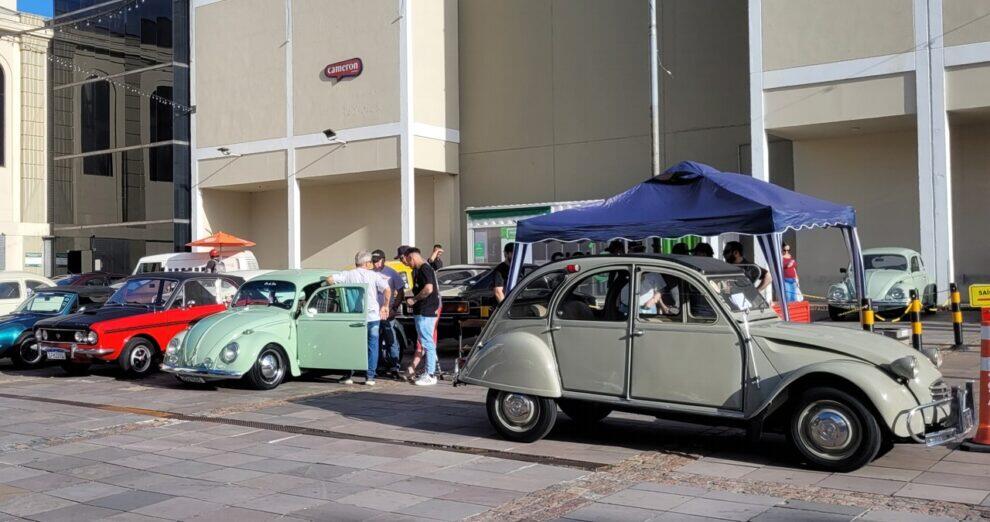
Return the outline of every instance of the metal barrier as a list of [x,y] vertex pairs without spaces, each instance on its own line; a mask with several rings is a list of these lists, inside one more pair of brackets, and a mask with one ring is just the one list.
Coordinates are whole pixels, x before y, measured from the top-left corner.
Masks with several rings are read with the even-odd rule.
[[867,298],[863,298],[861,304],[862,304],[861,313],[861,322],[863,330],[870,332],[874,332],[875,317],[871,299]]
[[912,345],[916,350],[921,351],[922,349],[922,335],[921,310],[921,303],[917,291],[913,289],[910,292],[909,314],[912,327]]
[[963,318],[961,310],[961,296],[956,283],[950,283],[950,297],[952,318],[954,338],[954,348],[960,348],[964,345],[962,325],[963,323]]

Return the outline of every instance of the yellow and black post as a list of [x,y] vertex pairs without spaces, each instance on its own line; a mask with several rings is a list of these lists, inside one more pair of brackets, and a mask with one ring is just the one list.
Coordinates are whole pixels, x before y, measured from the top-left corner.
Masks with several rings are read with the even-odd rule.
[[909,317],[912,325],[912,345],[915,349],[920,351],[922,347],[922,334],[921,311],[921,304],[916,290],[912,289],[910,292]]
[[954,338],[954,347],[959,348],[963,346],[963,338],[962,327],[963,319],[961,309],[961,297],[956,284],[950,282],[951,309]]
[[863,331],[874,332],[875,317],[871,299],[867,298],[863,298],[861,302],[862,306],[861,315]]

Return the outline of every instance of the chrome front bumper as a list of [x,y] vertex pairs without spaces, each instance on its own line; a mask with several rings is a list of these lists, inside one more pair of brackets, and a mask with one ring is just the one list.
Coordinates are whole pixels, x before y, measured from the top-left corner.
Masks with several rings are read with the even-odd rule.
[[244,375],[233,371],[190,367],[172,366],[163,364],[160,369],[165,372],[174,374],[181,379],[196,382],[219,380],[238,379]]
[[[975,411],[973,405],[973,382],[967,382],[963,388],[953,386],[950,397],[924,404],[908,410],[906,420],[908,431],[913,440],[929,447],[946,444],[964,439],[972,429],[975,424]],[[912,419],[918,414],[922,414],[922,423],[926,428],[923,433],[916,433],[913,429]],[[931,422],[925,423],[925,410],[930,410]],[[947,405],[948,413],[943,413]]]

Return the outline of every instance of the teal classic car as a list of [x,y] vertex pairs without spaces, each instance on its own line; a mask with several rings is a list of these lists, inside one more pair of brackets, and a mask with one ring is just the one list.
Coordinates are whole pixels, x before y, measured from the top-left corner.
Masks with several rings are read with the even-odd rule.
[[[937,289],[934,278],[929,275],[918,252],[906,248],[887,247],[867,249],[862,252],[865,272],[866,293],[879,313],[887,312],[900,315],[905,312],[910,301],[910,292],[914,289],[922,302],[923,309],[927,310],[937,306]],[[844,268],[839,271],[847,276],[844,280],[831,286],[827,295],[830,319],[837,320],[847,319],[852,320],[858,318],[859,303],[849,270]]]
[[326,285],[325,279],[331,270],[304,269],[271,272],[258,276],[241,286],[228,310],[205,318],[175,336],[168,344],[162,370],[173,374],[182,382],[193,383],[244,378],[254,389],[274,389],[289,375],[296,377],[306,370],[365,370],[367,366],[367,324],[364,309],[364,285]]

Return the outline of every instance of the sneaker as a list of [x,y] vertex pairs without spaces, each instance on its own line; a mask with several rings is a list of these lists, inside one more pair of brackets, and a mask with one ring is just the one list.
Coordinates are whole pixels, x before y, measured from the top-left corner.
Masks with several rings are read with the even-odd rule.
[[431,386],[437,384],[437,380],[434,376],[425,374],[413,383],[418,386]]
[[373,380],[368,380],[364,381],[364,385],[370,386],[374,386],[376,383],[376,381],[372,379]]
[[350,378],[346,378],[338,382],[341,384],[349,385],[353,384],[353,380]]

